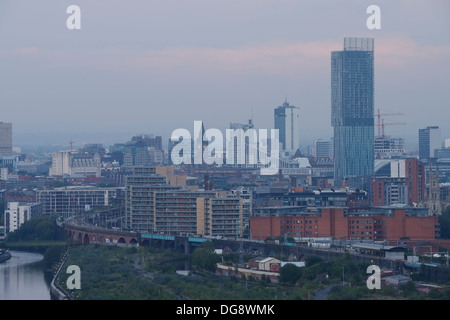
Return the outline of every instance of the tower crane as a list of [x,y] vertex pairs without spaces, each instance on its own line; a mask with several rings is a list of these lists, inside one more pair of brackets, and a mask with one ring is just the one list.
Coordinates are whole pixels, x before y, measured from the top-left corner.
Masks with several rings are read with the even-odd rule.
[[[387,125],[402,125],[407,124],[403,122],[397,123],[384,123],[384,118],[381,117],[388,116],[398,116],[405,115],[402,113],[388,113],[382,114],[380,113],[380,109],[378,109],[377,117],[378,121],[376,125],[378,128],[378,135],[379,137],[382,136],[384,137],[384,126]],[[381,129],[381,134],[380,132]]]
[[387,125],[406,125],[406,123],[405,122],[389,123],[384,123],[384,118],[382,118],[382,123],[381,125],[382,129],[382,133],[381,137],[385,137],[384,130],[384,126]]

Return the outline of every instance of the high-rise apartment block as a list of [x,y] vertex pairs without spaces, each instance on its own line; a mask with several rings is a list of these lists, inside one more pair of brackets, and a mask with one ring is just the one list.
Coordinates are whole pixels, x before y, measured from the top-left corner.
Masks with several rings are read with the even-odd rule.
[[237,197],[228,196],[218,192],[202,190],[189,190],[180,185],[168,185],[167,177],[156,173],[157,169],[150,167],[135,167],[132,175],[126,177],[125,196],[125,227],[132,231],[148,233],[181,234],[195,234],[213,236],[242,236],[243,214],[242,200]]
[[242,200],[237,197],[228,196],[218,192],[202,190],[188,190],[179,185],[167,185],[165,176],[156,174],[155,168],[136,167],[132,175],[126,177],[125,198],[125,225],[127,229],[138,232],[150,233],[179,234],[195,234],[211,236],[242,236],[243,212]]
[[335,51],[331,53],[331,123],[334,128],[334,164],[335,168],[334,177],[336,186],[341,186],[345,178],[364,178],[372,175],[374,171],[374,40],[370,38],[344,38],[344,51]]
[[36,201],[42,204],[42,212],[45,214],[73,215],[82,212],[109,207],[114,204],[120,193],[119,189],[115,188],[103,188],[85,187],[72,186],[68,187],[65,187],[53,189],[41,190],[36,190]]

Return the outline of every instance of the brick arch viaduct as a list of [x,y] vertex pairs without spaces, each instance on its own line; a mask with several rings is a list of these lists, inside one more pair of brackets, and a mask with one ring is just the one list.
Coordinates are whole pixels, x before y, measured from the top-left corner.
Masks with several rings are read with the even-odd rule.
[[280,245],[256,242],[231,240],[190,238],[185,236],[172,236],[154,235],[153,239],[149,239],[146,234],[142,234],[134,232],[97,228],[93,226],[72,224],[65,224],[64,229],[68,238],[71,243],[86,244],[97,244],[104,245],[115,244],[149,246],[164,248],[173,248],[182,251],[187,254],[203,242],[209,240],[213,242],[215,249],[221,249],[225,252],[230,253],[240,253],[265,256],[279,256],[291,261],[298,261],[309,254],[317,254],[317,251],[302,247]]
[[139,234],[129,232],[125,232],[117,230],[101,229],[93,227],[69,224],[64,226],[65,231],[68,238],[71,243],[88,244],[126,244],[131,245],[139,243]]
[[97,228],[93,226],[73,224],[64,224],[64,230],[68,238],[69,242],[80,244],[96,244],[105,245],[114,244],[151,246],[163,248],[173,248],[183,251],[187,254],[203,242],[209,240],[213,242],[215,249],[221,249],[225,252],[230,253],[238,253],[242,250],[244,254],[261,255],[282,256],[292,261],[299,261],[305,254],[301,248],[245,241],[227,240],[194,238],[183,236],[174,236],[152,235],[153,239],[148,237],[148,235],[134,232]]
[[[164,248],[172,248],[183,251],[187,254],[204,241],[212,240],[215,249],[222,249],[224,252],[250,254],[254,256],[276,256],[280,257],[286,261],[299,261],[310,255],[317,255],[327,260],[340,256],[344,252],[323,250],[301,246],[293,246],[289,245],[264,243],[248,241],[213,239],[198,239],[182,236],[175,236],[153,235],[154,237],[149,239],[147,234],[107,229],[103,229],[92,226],[69,224],[64,224],[64,229],[71,243],[88,244],[98,244],[102,245],[117,244],[143,246],[150,246]],[[395,261],[394,267],[394,261],[381,258],[376,258],[376,262],[372,256],[354,256],[351,258],[363,261],[372,261],[381,267],[385,266],[392,269],[397,269],[401,268],[401,262]]]

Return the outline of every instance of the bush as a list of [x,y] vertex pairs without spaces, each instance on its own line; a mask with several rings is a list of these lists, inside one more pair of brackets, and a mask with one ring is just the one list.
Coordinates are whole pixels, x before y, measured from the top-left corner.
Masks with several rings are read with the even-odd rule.
[[302,276],[302,272],[300,268],[295,265],[291,263],[287,263],[282,267],[280,269],[280,282],[283,283],[295,284],[301,277]]
[[305,266],[308,267],[313,266],[311,265],[322,263],[323,261],[324,260],[320,257],[316,255],[309,255],[311,256],[307,256],[305,260]]
[[211,243],[209,241],[204,243],[199,247],[195,249],[192,255],[192,265],[198,268],[208,271],[214,272],[216,265],[221,259],[219,255],[215,253]]
[[47,270],[48,269],[52,268],[53,265],[59,261],[61,257],[63,252],[63,248],[57,247],[49,247],[45,250],[44,255],[44,266]]

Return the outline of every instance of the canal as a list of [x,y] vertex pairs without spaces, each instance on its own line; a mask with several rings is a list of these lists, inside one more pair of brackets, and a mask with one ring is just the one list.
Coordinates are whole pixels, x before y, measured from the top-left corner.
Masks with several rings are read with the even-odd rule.
[[39,253],[26,252],[20,251],[10,251],[12,257],[8,261],[0,263],[0,300],[50,300],[50,285],[48,279],[46,279],[41,263],[43,259],[43,255]]

